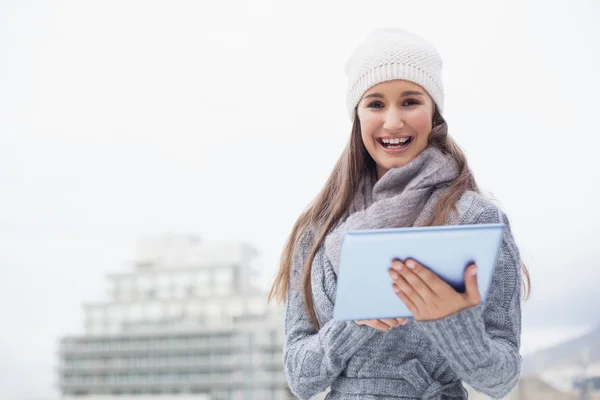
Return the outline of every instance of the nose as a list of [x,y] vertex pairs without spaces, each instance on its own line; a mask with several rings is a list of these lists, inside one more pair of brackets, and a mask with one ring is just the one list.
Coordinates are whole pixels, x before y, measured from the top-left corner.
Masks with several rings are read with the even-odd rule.
[[395,132],[401,130],[404,126],[403,115],[402,111],[395,107],[389,107],[386,111],[383,128],[388,131]]

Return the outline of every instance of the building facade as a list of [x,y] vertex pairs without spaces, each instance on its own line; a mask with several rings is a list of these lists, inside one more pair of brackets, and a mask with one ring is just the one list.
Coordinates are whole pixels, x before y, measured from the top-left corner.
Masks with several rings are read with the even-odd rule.
[[282,400],[294,398],[287,386],[282,367],[283,314],[280,306],[267,304],[267,296],[251,284],[256,251],[243,243],[209,244],[191,236],[167,236],[141,240],[133,270],[108,275],[109,301],[84,305],[85,327],[83,335],[62,338],[60,346],[59,384],[64,399],[133,399],[165,397],[197,400],[244,399],[265,399]]

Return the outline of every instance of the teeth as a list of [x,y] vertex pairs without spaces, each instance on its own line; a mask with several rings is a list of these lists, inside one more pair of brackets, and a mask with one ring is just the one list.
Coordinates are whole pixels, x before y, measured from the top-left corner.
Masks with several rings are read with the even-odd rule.
[[382,141],[383,143],[390,144],[397,144],[404,143],[409,140],[409,137],[404,137],[406,138],[391,138],[393,139],[387,138],[383,138]]

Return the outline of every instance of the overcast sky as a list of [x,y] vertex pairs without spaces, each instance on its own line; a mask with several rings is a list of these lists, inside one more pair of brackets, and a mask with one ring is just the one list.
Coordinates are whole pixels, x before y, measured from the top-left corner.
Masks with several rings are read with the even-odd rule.
[[280,250],[296,217],[322,186],[348,138],[351,126],[346,114],[344,64],[351,51],[373,28],[401,26],[424,36],[436,45],[443,57],[447,118],[451,133],[466,152],[480,185],[494,195],[507,213],[533,280],[533,297],[524,307],[524,349],[530,349],[600,323],[599,264],[600,213],[597,187],[600,180],[598,123],[600,7],[594,0],[546,1],[343,1],[158,1],[140,0],[64,1],[4,0],[0,2],[0,297],[3,313],[0,335],[0,399],[56,399],[57,342],[60,336],[82,332],[82,302],[105,299],[105,273],[124,269],[133,257],[138,236],[166,232],[197,233],[209,240],[242,240],[254,244],[261,253],[259,282],[266,287],[276,270]]

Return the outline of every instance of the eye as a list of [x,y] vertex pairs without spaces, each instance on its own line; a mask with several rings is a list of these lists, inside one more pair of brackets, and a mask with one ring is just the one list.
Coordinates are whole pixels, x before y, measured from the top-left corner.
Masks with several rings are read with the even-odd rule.
[[383,108],[384,106],[384,104],[380,101],[373,101],[367,105],[367,108]]
[[422,104],[417,100],[415,99],[407,99],[401,104],[404,106],[410,106]]

